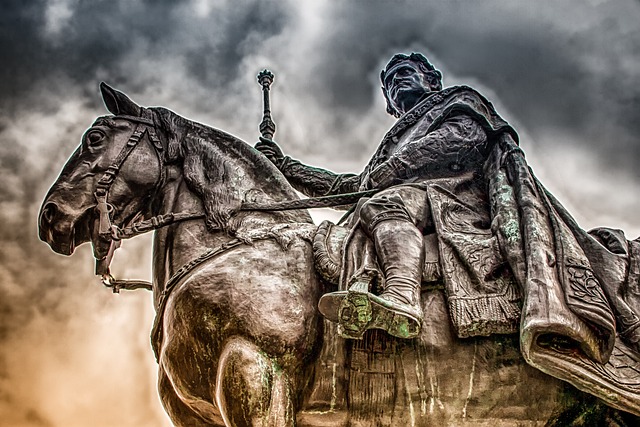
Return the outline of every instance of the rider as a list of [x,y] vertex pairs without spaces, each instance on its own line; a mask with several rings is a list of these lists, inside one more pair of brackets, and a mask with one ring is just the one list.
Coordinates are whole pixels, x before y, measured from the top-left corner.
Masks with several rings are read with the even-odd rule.
[[[387,102],[387,112],[399,119],[380,144],[377,151],[361,174],[338,174],[303,164],[284,155],[279,147],[271,140],[263,139],[256,145],[282,172],[294,187],[308,196],[334,195],[371,189],[383,190],[366,200],[361,200],[355,214],[361,228],[374,242],[377,258],[384,274],[384,289],[379,295],[367,294],[365,300],[367,311],[373,308],[374,318],[360,326],[355,318],[346,329],[385,328],[389,334],[402,338],[413,338],[419,334],[423,316],[420,295],[424,256],[423,234],[439,232],[431,204],[431,194],[440,191],[448,192],[464,208],[474,205],[473,219],[465,218],[486,228],[490,222],[487,192],[481,176],[489,148],[487,132],[496,127],[479,116],[491,115],[489,103],[472,89],[465,87],[442,88],[442,74],[421,54],[395,54],[381,73],[382,89]],[[460,100],[476,105],[468,110],[448,107],[460,104]],[[362,303],[360,296],[350,292],[344,297],[358,305]],[[463,202],[470,197],[474,198],[472,205]],[[376,323],[375,315],[386,319]],[[478,114],[473,108],[485,111]]]

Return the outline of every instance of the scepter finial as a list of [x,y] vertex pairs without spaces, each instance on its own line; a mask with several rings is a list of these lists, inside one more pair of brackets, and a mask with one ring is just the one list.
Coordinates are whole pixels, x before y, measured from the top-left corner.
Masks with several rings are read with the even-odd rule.
[[265,86],[266,86],[268,90],[269,88],[272,83],[274,78],[274,74],[270,71],[266,69],[262,71],[257,75],[258,82],[264,87]]

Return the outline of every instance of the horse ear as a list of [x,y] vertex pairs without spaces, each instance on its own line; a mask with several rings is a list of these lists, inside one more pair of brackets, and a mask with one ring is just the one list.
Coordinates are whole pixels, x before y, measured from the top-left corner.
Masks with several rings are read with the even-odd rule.
[[122,115],[139,116],[140,114],[141,107],[134,102],[123,93],[111,87],[102,81],[100,87],[101,92],[105,105],[110,112],[115,115]]

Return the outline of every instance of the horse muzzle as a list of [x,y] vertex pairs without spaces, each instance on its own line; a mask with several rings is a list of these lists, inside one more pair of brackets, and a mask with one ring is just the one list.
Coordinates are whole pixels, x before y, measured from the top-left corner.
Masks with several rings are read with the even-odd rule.
[[67,255],[71,255],[77,246],[90,240],[90,234],[87,222],[87,214],[74,215],[66,212],[55,202],[49,201],[44,203],[41,209],[39,217],[39,238],[50,246],[53,251],[60,254]]

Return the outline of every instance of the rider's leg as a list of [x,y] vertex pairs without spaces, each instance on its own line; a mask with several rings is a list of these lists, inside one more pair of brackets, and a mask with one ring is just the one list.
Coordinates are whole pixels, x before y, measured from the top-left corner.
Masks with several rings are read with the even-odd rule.
[[[392,189],[373,198],[364,203],[360,211],[360,221],[363,229],[367,232],[374,242],[378,259],[385,275],[385,284],[383,292],[377,297],[370,298],[374,308],[379,310],[377,327],[385,329],[392,335],[403,338],[413,338],[419,334],[422,321],[422,310],[420,302],[421,281],[425,255],[422,232],[418,229],[417,224],[423,227],[428,218],[428,204],[423,191],[411,188],[407,189]],[[407,204],[413,212],[410,213]]]
[[[378,296],[372,293],[372,282],[376,280],[375,268],[366,268],[367,264],[360,258],[359,267],[341,279],[349,289],[326,294],[321,298],[318,307],[324,317],[339,324],[338,332],[345,338],[361,338],[367,329],[378,328],[386,330],[389,334],[404,338],[412,338],[419,334],[422,315],[419,298],[425,255],[423,235],[435,232],[426,190],[405,184],[382,191],[372,198],[359,202],[350,226],[358,225],[353,238],[347,243],[346,263],[354,250],[362,257],[363,245],[359,244],[358,233],[368,235],[376,248],[376,256],[385,276],[383,291]],[[439,276],[439,271],[432,271],[425,279],[432,281]],[[430,254],[430,259],[437,258],[437,248],[432,244],[429,249],[436,252]]]

